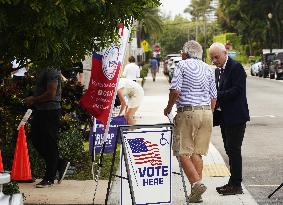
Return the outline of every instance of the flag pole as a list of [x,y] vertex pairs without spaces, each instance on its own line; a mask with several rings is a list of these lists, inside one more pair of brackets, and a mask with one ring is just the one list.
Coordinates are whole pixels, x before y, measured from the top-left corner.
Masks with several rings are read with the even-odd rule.
[[93,150],[92,155],[92,167],[91,171],[93,179],[94,180],[95,180],[94,171],[94,167],[96,163],[95,162],[95,149],[96,133],[96,119],[97,118],[93,117],[93,128],[92,126],[93,131],[92,129],[93,133],[92,131],[93,135],[92,142],[91,141]]
[[[108,134],[110,126],[112,111],[114,106],[115,98],[116,94],[117,96],[117,91],[119,80],[121,70],[122,66],[124,63],[124,55],[123,56],[118,73],[118,77],[117,82],[115,88],[115,90],[112,101],[108,118],[106,127],[102,141],[102,148],[100,151],[100,155],[98,163],[98,168],[95,180],[96,183],[95,188],[93,202],[94,205],[96,203],[94,202],[98,186],[98,182],[100,175],[102,166],[103,156],[106,144]],[[124,53],[125,55],[126,46],[128,42],[131,30],[130,27],[126,37],[127,39],[125,44],[124,47],[122,45],[121,51],[123,55]],[[123,36],[124,30],[124,24],[122,30],[122,34]],[[120,37],[122,38],[122,36]],[[123,45],[123,41],[122,44]]]

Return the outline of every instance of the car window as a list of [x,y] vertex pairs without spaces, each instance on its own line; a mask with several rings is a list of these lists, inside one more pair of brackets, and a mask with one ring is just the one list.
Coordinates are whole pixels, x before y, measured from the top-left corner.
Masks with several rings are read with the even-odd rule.
[[283,53],[278,53],[277,58],[278,59],[283,60]]
[[267,58],[268,62],[269,61],[274,59],[274,55],[268,55]]

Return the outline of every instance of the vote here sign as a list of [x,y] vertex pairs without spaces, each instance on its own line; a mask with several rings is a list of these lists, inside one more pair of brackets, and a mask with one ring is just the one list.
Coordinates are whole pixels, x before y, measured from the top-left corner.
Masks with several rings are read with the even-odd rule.
[[123,134],[123,144],[125,148],[126,157],[127,163],[126,163],[129,169],[129,174],[132,186],[132,189],[136,204],[161,204],[171,203],[171,186],[172,188],[171,179],[171,131],[164,128],[158,128],[156,129],[150,129],[149,131],[143,130],[130,131]]

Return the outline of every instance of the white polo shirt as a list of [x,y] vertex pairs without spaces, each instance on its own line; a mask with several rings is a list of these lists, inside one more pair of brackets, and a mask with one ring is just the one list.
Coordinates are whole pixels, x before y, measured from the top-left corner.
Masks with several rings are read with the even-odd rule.
[[130,63],[126,65],[123,73],[123,77],[124,77],[130,80],[135,80],[140,77],[140,70],[138,66],[134,63]]

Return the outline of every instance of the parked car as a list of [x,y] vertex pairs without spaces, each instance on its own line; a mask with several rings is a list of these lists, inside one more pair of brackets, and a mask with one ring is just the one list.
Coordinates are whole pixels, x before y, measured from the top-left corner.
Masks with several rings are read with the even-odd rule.
[[258,77],[259,75],[259,77],[263,77],[266,78],[269,74],[269,68],[271,64],[271,63],[274,59],[275,57],[275,53],[266,53],[262,55],[262,66],[260,70],[259,71]]
[[163,66],[163,72],[165,75],[169,75],[169,68],[168,63],[170,58],[173,57],[180,57],[180,54],[176,54],[178,53],[174,54],[168,54],[165,59]]
[[174,57],[170,58],[170,60],[168,66],[170,63],[169,70],[169,81],[171,84],[172,77],[173,79],[174,70],[179,61],[183,60],[182,59],[182,57]]
[[279,80],[283,75],[283,52],[279,52],[281,53],[277,53],[269,68],[269,73],[270,79],[274,79]]
[[262,62],[260,61],[256,62],[255,63],[251,65],[251,75],[254,76],[258,76],[259,72],[262,68]]

